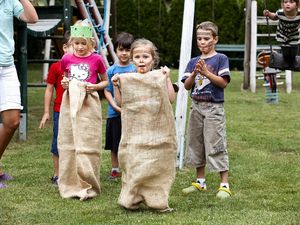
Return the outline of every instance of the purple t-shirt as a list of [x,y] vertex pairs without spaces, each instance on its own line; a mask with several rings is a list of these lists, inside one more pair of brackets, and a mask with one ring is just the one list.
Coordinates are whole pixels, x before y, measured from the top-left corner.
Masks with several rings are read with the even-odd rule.
[[[224,102],[224,89],[213,84],[209,79],[204,76],[197,74],[195,78],[195,82],[190,94],[192,99],[202,102],[214,102],[219,103]],[[229,83],[230,81],[230,77],[229,64],[227,56],[220,53],[218,53],[213,56],[209,58],[204,59],[207,67],[210,72],[218,76],[225,77]],[[181,80],[184,84],[185,81],[192,72],[200,58],[200,56],[191,59],[186,67],[185,74]]]
[[106,72],[106,68],[103,60],[101,56],[95,53],[92,53],[92,54],[86,57],[80,57],[76,56],[73,54],[66,54],[62,57],[61,61],[61,65],[62,71],[68,72],[67,73],[70,80],[75,78],[76,79],[82,81],[89,82],[93,84],[99,83],[97,82],[98,74],[103,74]]

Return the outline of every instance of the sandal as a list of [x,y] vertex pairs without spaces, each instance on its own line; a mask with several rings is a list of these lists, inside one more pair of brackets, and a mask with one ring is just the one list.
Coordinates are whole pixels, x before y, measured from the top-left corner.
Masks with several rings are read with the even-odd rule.
[[164,209],[158,209],[157,212],[160,213],[169,213],[174,211],[174,209],[169,207],[168,207]]
[[3,189],[7,187],[4,183],[0,183],[0,189]]
[[13,179],[11,176],[6,173],[2,173],[4,174],[0,175],[0,181],[8,181]]
[[51,180],[52,184],[57,185],[58,185],[57,181],[58,183],[58,176],[54,176],[50,178],[52,179]]

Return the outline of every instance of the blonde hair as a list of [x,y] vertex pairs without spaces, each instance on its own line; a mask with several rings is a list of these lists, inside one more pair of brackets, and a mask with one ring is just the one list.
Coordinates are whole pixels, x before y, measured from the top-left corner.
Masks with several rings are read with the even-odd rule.
[[[80,39],[84,39],[86,42],[89,50],[94,50],[96,45],[96,43],[94,38],[80,37],[70,37],[69,43],[71,44],[76,40]],[[88,22],[86,20],[82,21],[84,20],[79,20],[73,25],[80,26],[86,26],[91,27],[92,25]]]
[[159,63],[159,56],[157,48],[151,41],[147,39],[141,38],[136,40],[132,43],[131,48],[130,54],[131,60],[133,57],[133,52],[135,48],[140,47],[148,47],[152,56],[153,60],[153,68],[155,68]]

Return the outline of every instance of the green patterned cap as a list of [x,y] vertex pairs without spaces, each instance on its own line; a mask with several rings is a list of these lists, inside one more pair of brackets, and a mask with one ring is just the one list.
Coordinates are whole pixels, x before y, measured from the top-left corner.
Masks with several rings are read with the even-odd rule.
[[93,36],[93,32],[91,27],[87,26],[83,26],[73,25],[75,26],[71,26],[71,37],[84,38],[92,38]]

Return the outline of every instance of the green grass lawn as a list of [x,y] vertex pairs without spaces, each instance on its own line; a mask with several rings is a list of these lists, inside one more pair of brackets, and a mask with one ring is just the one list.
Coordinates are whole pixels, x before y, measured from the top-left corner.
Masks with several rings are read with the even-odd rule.
[[[249,91],[241,91],[241,84],[243,79],[242,72],[232,72],[232,81],[225,90],[226,102],[227,136],[230,161],[230,183],[234,196],[224,201],[216,199],[215,195],[218,187],[219,179],[218,174],[208,173],[207,178],[208,191],[204,193],[197,192],[187,196],[182,196],[181,189],[189,186],[195,177],[195,169],[185,168],[177,172],[176,179],[170,194],[170,206],[175,209],[172,213],[160,214],[144,208],[136,212],[126,211],[118,206],[117,201],[120,190],[121,182],[111,182],[106,179],[110,169],[110,152],[102,151],[101,170],[101,195],[91,200],[83,202],[73,199],[63,199],[59,196],[58,189],[49,182],[52,175],[52,163],[50,151],[50,145],[52,134],[52,126],[51,121],[45,130],[39,130],[38,125],[43,113],[43,100],[44,88],[30,88],[28,93],[29,111],[28,116],[29,120],[28,141],[24,142],[18,142],[16,136],[10,144],[2,160],[6,171],[12,175],[15,179],[7,183],[9,187],[0,191],[0,225],[7,225],[26,224],[30,225],[41,224],[64,224],[68,225],[87,224],[152,224],[177,225],[181,224],[214,225],[235,225],[300,224],[300,74],[296,74],[293,78],[293,90],[291,94],[286,94],[284,85],[279,88],[279,104],[267,104],[265,100],[265,89],[262,85],[262,81],[257,81],[257,94]],[[107,103],[103,100],[103,121],[105,126],[105,119]],[[34,75],[29,74],[29,81],[34,82]],[[177,71],[173,71],[173,77],[175,81]]]

